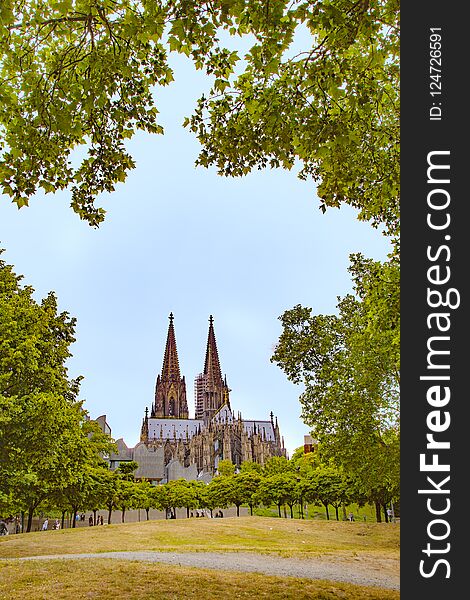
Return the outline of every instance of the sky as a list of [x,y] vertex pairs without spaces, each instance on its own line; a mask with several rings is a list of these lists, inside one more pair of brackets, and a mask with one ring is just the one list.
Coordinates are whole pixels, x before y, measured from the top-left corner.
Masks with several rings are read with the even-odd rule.
[[185,375],[190,416],[194,416],[193,384],[204,365],[209,315],[213,315],[222,372],[227,375],[232,409],[251,419],[268,419],[271,409],[276,416],[290,456],[310,430],[301,420],[299,397],[302,387],[292,384],[270,359],[281,331],[280,314],[298,304],[312,307],[314,313],[335,313],[337,298],[351,292],[351,280],[347,271],[350,252],[360,252],[379,261],[385,259],[390,247],[386,238],[368,224],[357,221],[357,212],[347,206],[321,213],[313,183],[299,180],[294,171],[273,170],[257,171],[237,180],[218,176],[215,169],[195,168],[194,163],[200,148],[195,136],[182,127],[183,118],[190,115],[200,94],[210,88],[207,77],[194,69],[186,58],[175,56],[171,62],[175,72],[175,83],[155,93],[165,136],[138,134],[127,145],[138,166],[113,194],[101,196],[97,202],[107,210],[105,222],[97,229],[91,228],[70,209],[70,193],[38,194],[20,211],[5,197],[0,197],[0,246],[6,250],[2,258],[34,288],[38,300],[54,289],[61,308],[77,318],[76,338],[69,363],[70,377],[83,376],[80,396],[92,419],[105,414],[115,439],[122,438],[131,447],[139,441],[142,418],[154,399],[155,380],[162,367],[169,312],[173,312],[181,375]]

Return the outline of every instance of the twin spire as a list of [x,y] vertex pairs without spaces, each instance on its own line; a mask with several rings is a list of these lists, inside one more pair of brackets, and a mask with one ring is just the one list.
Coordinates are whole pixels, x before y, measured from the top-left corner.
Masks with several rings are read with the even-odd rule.
[[[169,319],[169,324],[161,375],[157,376],[155,392],[155,401],[151,408],[151,418],[188,418],[188,410],[186,398],[186,389],[185,378],[181,377],[177,349],[174,327],[174,315],[170,312]],[[213,415],[225,404],[229,405],[229,389],[226,381],[222,377],[215,335],[212,315],[210,315],[204,370],[196,379],[196,405],[195,412],[196,418],[209,422]]]
[[[181,377],[180,372],[174,327],[173,323],[174,319],[172,311],[169,316],[170,321],[168,331],[162,369],[162,378],[177,379]],[[209,327],[208,336],[205,359],[204,369],[203,373],[209,378],[217,381],[222,378],[220,365],[213,323],[214,320],[212,315],[209,316]]]

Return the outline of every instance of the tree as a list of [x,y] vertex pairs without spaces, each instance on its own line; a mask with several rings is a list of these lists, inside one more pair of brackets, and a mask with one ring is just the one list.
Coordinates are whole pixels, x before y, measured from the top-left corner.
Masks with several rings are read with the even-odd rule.
[[118,464],[117,472],[121,479],[128,481],[134,481],[135,479],[134,473],[138,468],[139,464],[135,461],[123,461]]
[[313,498],[317,499],[322,503],[326,510],[327,521],[329,517],[328,505],[332,505],[335,509],[336,516],[336,520],[340,520],[338,510],[341,505],[349,503],[352,497],[351,483],[339,470],[332,467],[318,467],[311,478],[311,488],[310,492]]
[[211,484],[206,484],[201,482],[199,487],[197,489],[198,504],[198,508],[206,508],[210,510],[211,518],[213,515],[213,510],[219,506],[218,502],[217,491]]
[[268,459],[264,464],[263,473],[266,475],[280,474],[288,472],[292,470],[292,465],[286,457],[282,456],[273,456]]
[[235,473],[235,465],[229,460],[220,460],[217,467],[217,471],[219,475],[223,477],[227,476],[232,475]]
[[149,481],[145,480],[140,480],[136,485],[136,501],[138,508],[143,508],[146,512],[146,520],[149,520],[149,513],[150,509],[159,507],[157,496],[154,492],[155,488]]
[[108,464],[103,461],[103,462],[90,470],[89,477],[89,482],[86,490],[84,504],[84,508],[93,512],[93,523],[97,525],[97,511],[102,508],[107,508],[106,498],[108,491],[108,483],[110,472]]
[[[124,144],[139,130],[162,134],[153,89],[170,84],[173,78],[167,55],[173,51],[190,56],[197,69],[205,69],[212,82],[212,90],[202,95],[192,116],[185,122],[203,146],[196,164],[216,167],[221,175],[240,176],[255,168],[302,166],[299,177],[317,180],[322,209],[345,202],[359,209],[359,217],[376,225],[384,223],[393,236],[398,231],[399,147],[399,40],[398,36],[399,2],[395,0],[362,1],[352,0],[272,0],[268,3],[245,0],[215,0],[210,3],[196,3],[183,0],[22,0],[9,0],[0,6],[0,75],[2,82],[0,113],[1,150],[0,171],[3,192],[23,207],[39,188],[48,193],[61,189],[71,189],[73,210],[95,227],[104,219],[104,210],[93,203],[101,191],[111,192],[135,165]],[[232,47],[239,36],[252,45],[242,59]],[[71,158],[75,149],[85,156],[76,168]]]
[[208,507],[212,513],[213,509],[218,508],[228,508],[232,503],[232,490],[229,481],[234,475],[228,475],[226,476],[218,476],[213,478],[208,485],[207,496]]
[[[242,492],[243,504],[247,504],[250,508],[250,514],[253,515],[253,509],[257,504],[256,493],[262,480],[262,474],[256,469],[244,469],[243,465],[247,463],[242,463],[242,468],[240,473],[236,476],[238,479],[238,484],[241,488]],[[258,463],[250,463],[254,465],[258,465]]]
[[371,493],[376,486],[398,490],[399,474],[399,328],[399,267],[396,259],[384,264],[365,259],[360,255],[353,255],[351,268],[356,294],[346,296],[338,301],[338,315],[312,315],[311,309],[297,306],[282,315],[283,331],[272,358],[294,383],[303,383],[305,390],[300,398],[303,420],[313,428],[313,434],[320,441],[322,454],[326,460],[332,459],[347,472],[361,479],[364,493]]
[[137,487],[135,481],[134,473],[138,467],[138,463],[135,461],[128,461],[126,462],[121,462],[116,472],[116,475],[118,479],[117,483],[115,503],[121,510],[122,515],[121,518],[123,524],[125,521],[125,513],[128,508],[133,508],[133,507],[137,500]]
[[[297,492],[297,478],[293,472],[287,472],[269,475],[264,477],[259,486],[256,495],[257,499],[263,504],[268,507],[273,504],[277,504],[279,517],[281,517],[281,506],[288,504],[290,508],[291,518],[293,518],[293,507],[296,503],[298,499]],[[285,517],[286,514],[284,510]]]
[[213,488],[214,492],[214,497],[217,498],[219,507],[227,507],[232,505],[236,505],[237,517],[240,515],[240,506],[245,503],[252,502],[251,497],[256,488],[256,481],[252,474],[242,473],[216,477],[210,484]]
[[126,510],[134,508],[137,501],[137,485],[134,481],[130,481],[126,479],[118,478],[117,484],[115,504],[121,511],[121,522],[124,523]]
[[185,479],[178,479],[180,480],[170,481],[164,485],[166,493],[166,503],[168,508],[174,509],[174,513],[176,517],[176,508],[185,507],[187,512],[187,518],[189,518],[189,512],[191,508],[196,508],[198,501],[198,497],[193,482],[186,481]]

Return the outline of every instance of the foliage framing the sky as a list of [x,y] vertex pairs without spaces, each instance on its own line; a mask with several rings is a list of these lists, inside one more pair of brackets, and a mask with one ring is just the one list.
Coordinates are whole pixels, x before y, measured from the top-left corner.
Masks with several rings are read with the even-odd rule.
[[[174,77],[167,58],[171,51],[185,54],[210,76],[213,86],[208,95],[203,95],[186,124],[203,144],[197,163],[207,167],[215,165],[221,175],[237,176],[268,166],[290,168],[299,160],[301,177],[316,180],[322,209],[345,202],[359,209],[360,218],[377,225],[384,224],[388,233],[396,237],[399,227],[398,193],[399,180],[398,0],[293,0],[215,0],[209,3],[179,0],[4,0],[0,6],[0,174],[3,192],[21,207],[41,188],[47,193],[62,189],[71,190],[73,210],[95,227],[104,219],[104,210],[94,203],[99,193],[113,191],[135,165],[124,143],[139,130],[162,134],[155,100],[157,87],[168,85]],[[244,58],[218,41],[223,31],[230,36],[249,36],[254,43]],[[310,43],[293,57],[291,48],[299,29]],[[71,153],[82,146],[87,152],[78,168],[72,166]]]

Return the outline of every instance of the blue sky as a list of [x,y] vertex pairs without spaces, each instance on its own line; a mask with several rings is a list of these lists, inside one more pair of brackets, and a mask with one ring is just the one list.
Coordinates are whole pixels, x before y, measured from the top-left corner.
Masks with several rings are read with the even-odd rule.
[[193,381],[203,367],[209,315],[213,315],[221,365],[231,388],[231,407],[247,418],[265,419],[271,410],[277,415],[289,454],[301,444],[308,429],[300,420],[299,387],[288,382],[282,372],[269,360],[281,330],[279,315],[296,304],[311,306],[316,313],[334,313],[337,297],[351,291],[348,254],[360,251],[371,258],[384,259],[390,247],[379,231],[356,220],[356,212],[347,207],[321,214],[313,183],[298,180],[294,171],[260,170],[241,179],[224,179],[211,170],[193,167],[199,148],[198,141],[180,125],[193,108],[197,97],[209,87],[207,78],[182,57],[172,57],[176,82],[155,94],[165,136],[138,135],[127,144],[138,166],[113,194],[98,199],[108,214],[100,229],[92,229],[69,209],[69,194],[39,195],[20,211],[5,198],[0,200],[0,246],[6,249],[3,258],[34,287],[38,298],[55,289],[61,308],[77,318],[77,342],[72,346],[71,376],[84,375],[81,395],[92,418],[106,413],[114,438],[123,437],[129,446],[138,442],[144,409],[152,404],[156,376],[161,369],[169,315],[173,311],[181,371],[186,378],[190,415],[194,412]]

